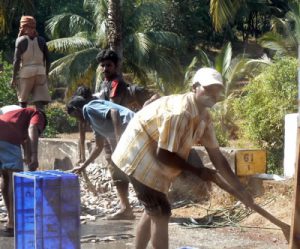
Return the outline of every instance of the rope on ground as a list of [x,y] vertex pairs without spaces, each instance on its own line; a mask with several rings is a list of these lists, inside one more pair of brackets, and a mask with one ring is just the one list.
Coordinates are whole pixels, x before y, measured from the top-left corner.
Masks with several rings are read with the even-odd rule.
[[[207,211],[207,215],[201,218],[196,219],[192,218],[181,219],[181,221],[176,223],[187,228],[219,228],[229,226],[233,226],[241,228],[257,228],[264,229],[281,230],[278,228],[271,228],[252,226],[243,226],[239,224],[239,223],[253,213],[252,209],[246,208],[239,200],[235,205],[223,208],[214,209],[210,209],[211,203],[209,204],[209,208],[204,207],[198,204],[193,204],[193,206],[198,206]],[[262,207],[267,205],[274,201],[276,197],[270,197],[264,201],[265,202],[258,204]]]

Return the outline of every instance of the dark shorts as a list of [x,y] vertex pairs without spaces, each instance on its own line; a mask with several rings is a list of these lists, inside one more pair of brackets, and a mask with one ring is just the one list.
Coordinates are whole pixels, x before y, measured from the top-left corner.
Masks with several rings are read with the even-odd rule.
[[112,162],[108,164],[108,168],[110,172],[114,185],[116,185],[118,187],[125,188],[123,189],[128,189],[129,181],[129,177],[120,169]]
[[23,163],[22,152],[20,146],[15,145],[4,141],[0,141],[0,170],[9,170],[22,171],[23,169]]
[[147,214],[151,216],[166,216],[170,217],[171,215],[171,206],[168,200],[166,195],[163,193],[155,190],[143,184],[132,177],[130,177],[130,181],[135,189],[136,195],[139,200],[144,207]]

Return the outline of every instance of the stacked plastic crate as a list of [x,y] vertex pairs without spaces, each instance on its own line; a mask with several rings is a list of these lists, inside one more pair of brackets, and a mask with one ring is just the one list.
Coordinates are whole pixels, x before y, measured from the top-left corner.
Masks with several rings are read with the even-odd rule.
[[80,248],[80,192],[78,176],[74,174],[57,171],[37,171],[35,172],[30,172],[14,173],[14,189],[15,221],[15,249],[76,249]]

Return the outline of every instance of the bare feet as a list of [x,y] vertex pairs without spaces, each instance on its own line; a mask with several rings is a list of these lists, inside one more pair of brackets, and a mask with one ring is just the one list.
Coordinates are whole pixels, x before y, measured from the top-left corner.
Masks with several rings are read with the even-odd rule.
[[133,214],[132,210],[119,210],[119,211],[111,215],[106,217],[107,220],[134,220],[135,218],[134,214]]

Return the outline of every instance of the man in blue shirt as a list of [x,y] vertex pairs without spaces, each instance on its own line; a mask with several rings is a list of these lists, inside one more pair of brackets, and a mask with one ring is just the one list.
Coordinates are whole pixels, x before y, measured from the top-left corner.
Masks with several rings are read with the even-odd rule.
[[[90,101],[80,96],[75,96],[67,105],[67,111],[69,115],[74,117],[81,121],[85,121],[89,123],[94,132],[96,145],[88,158],[80,166],[73,169],[73,173],[79,173],[83,170],[93,161],[97,158],[103,149],[105,139],[109,142],[111,151],[114,151],[117,143],[130,120],[134,116],[134,112],[124,107],[109,101],[101,100],[94,100]],[[120,199],[121,209],[119,212],[112,216],[115,219],[134,219],[133,212],[128,200],[128,188],[129,180],[125,173],[122,172],[111,160],[111,158],[106,158],[109,163],[109,169]]]

